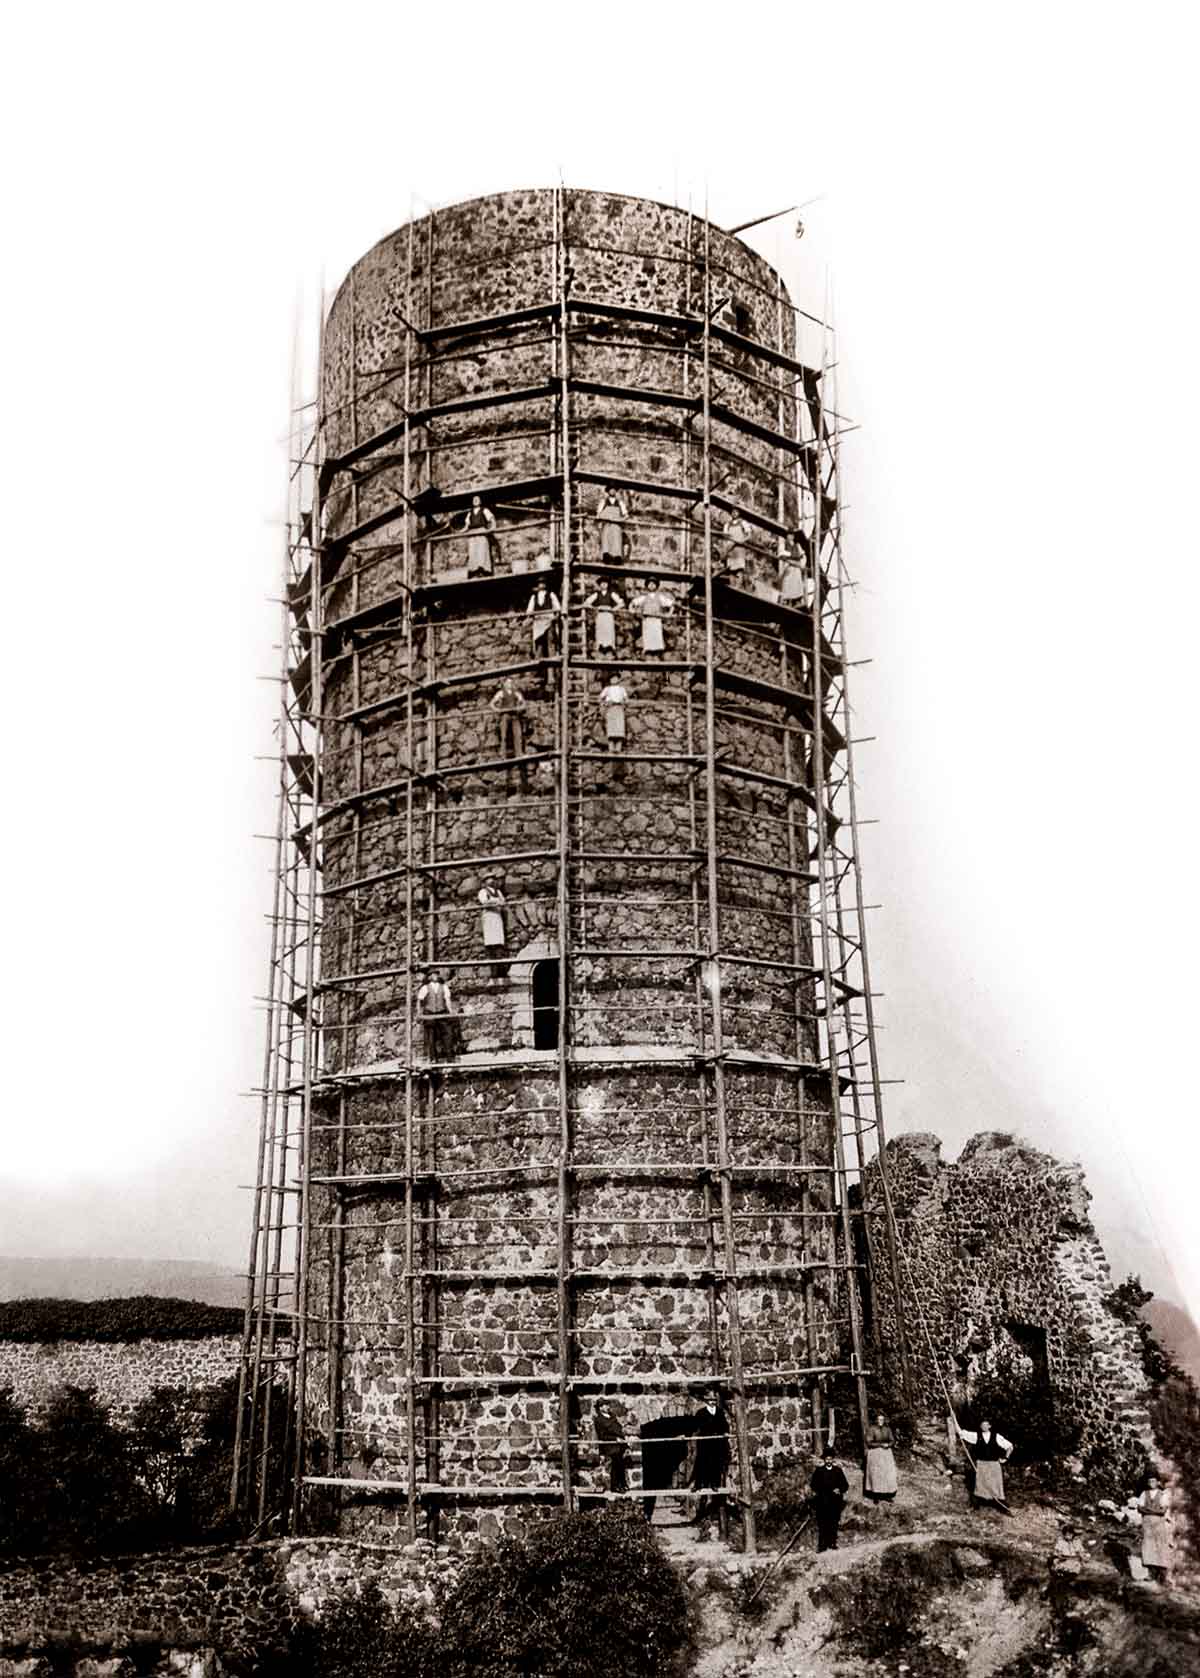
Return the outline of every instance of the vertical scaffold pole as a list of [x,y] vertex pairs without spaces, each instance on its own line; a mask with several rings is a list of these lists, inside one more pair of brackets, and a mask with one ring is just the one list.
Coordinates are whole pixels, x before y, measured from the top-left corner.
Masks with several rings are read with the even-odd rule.
[[836,1043],[837,1023],[834,996],[834,965],[828,907],[830,858],[826,819],[827,813],[826,756],[824,736],[823,603],[825,596],[822,557],[825,539],[824,449],[826,441],[823,386],[828,367],[827,327],[822,323],[822,372],[817,384],[814,450],[815,504],[813,536],[811,618],[813,687],[812,704],[812,755],[817,855],[817,899],[823,1000],[832,1124],[843,1253],[841,1270],[844,1277],[858,1412],[863,1439],[867,1429],[867,1404],[858,1295],[854,1263],[855,1250],[849,1212],[838,1053]]
[[572,1317],[570,1205],[572,1136],[569,1097],[569,876],[570,640],[567,618],[571,601],[573,516],[570,429],[570,360],[565,189],[560,185],[554,192],[555,287],[557,292],[559,349],[559,393],[563,517],[561,593],[563,612],[560,639],[557,806],[558,870],[557,888],[558,990],[558,1064],[559,1152],[557,1175],[557,1350],[559,1374],[559,1433],[563,1505],[570,1510],[574,1503],[571,1439],[571,1327]]
[[711,317],[713,309],[710,256],[711,227],[706,203],[704,220],[702,446],[703,523],[704,539],[706,816],[706,853],[709,977],[712,1012],[714,1121],[716,1134],[725,1266],[725,1291],[739,1471],[739,1490],[747,1554],[756,1551],[756,1529],[743,1361],[732,1200],[732,1177],[728,1133],[724,1059],[716,791],[715,715],[716,711],[715,677],[716,659],[713,588],[711,353]]
[[410,203],[404,321],[405,325],[403,468],[403,563],[406,663],[405,728],[406,781],[405,786],[405,909],[404,1176],[405,1233],[404,1238],[406,1401],[406,1519],[409,1541],[415,1540],[417,1524],[415,1407],[417,1390],[416,1371],[417,1344],[416,1257],[413,1216],[414,1190],[414,1071],[415,1043],[413,948],[414,891],[413,887],[414,771],[414,644],[412,615],[413,561],[411,487],[411,430],[413,307],[412,286],[415,233]]
[[[905,1399],[910,1409],[915,1400],[894,1209],[890,1189],[886,1155],[886,1138],[876,1032],[873,988],[869,956],[859,840],[849,673],[847,663],[843,657],[842,683],[845,724],[846,777],[849,821],[852,838],[852,873],[860,968],[867,1038],[877,1155],[876,1173],[884,1212],[885,1237],[895,1309],[895,1317]],[[844,649],[846,581],[842,539],[843,525],[840,450],[835,447],[833,455],[834,497],[838,508],[839,538],[836,547],[836,584]],[[837,372],[835,364],[833,408],[839,413]],[[869,1216],[864,1197],[863,1220]]]
[[315,1021],[318,974],[317,938],[321,761],[323,737],[322,646],[323,601],[322,588],[324,546],[321,534],[320,475],[322,447],[320,409],[324,356],[325,295],[322,288],[320,303],[320,327],[316,374],[318,405],[312,464],[310,622],[310,695],[312,742],[312,813],[305,892],[306,923],[304,976],[302,1132],[299,1151],[300,1209],[297,1245],[293,1474],[290,1529],[300,1531],[307,1446],[307,1368],[309,1352],[309,1259],[311,1212],[311,1144],[313,1121],[313,1085],[317,1044]]
[[263,1227],[268,1126],[272,1116],[271,1075],[279,1006],[279,939],[288,770],[286,745],[287,673],[286,667],[289,644],[290,531],[285,530],[283,546],[280,631],[282,670],[279,727],[280,777],[277,798],[276,830],[273,842],[273,886],[266,1025],[251,1235],[249,1248],[241,1357],[239,1365],[234,1445],[230,1490],[230,1513],[237,1515],[242,1495],[242,1456],[248,1438],[249,1472],[244,1478],[248,1492],[254,1487],[252,1469],[262,1364],[263,1313],[255,1311],[255,1298],[260,1269],[264,1272],[269,1262],[269,1203],[267,1231]]

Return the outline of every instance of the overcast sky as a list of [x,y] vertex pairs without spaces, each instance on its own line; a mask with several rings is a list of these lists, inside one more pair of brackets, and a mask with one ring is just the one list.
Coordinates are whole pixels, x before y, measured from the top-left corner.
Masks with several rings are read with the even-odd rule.
[[864,425],[845,450],[856,657],[862,789],[873,955],[892,1128],[936,1130],[952,1155],[975,1130],[1000,1127],[1086,1165],[1114,1265],[1200,1305],[1197,1235],[1195,735],[1197,315],[1195,45],[1183,5],[797,5],[541,7],[46,5],[6,24],[2,431],[5,478],[5,958],[0,1253],[245,1260],[254,1135],[265,979],[272,793],[273,652],[292,315],[415,208],[556,180],[693,204],[727,227],[814,197],[799,245],[787,219],[748,238],[783,267],[798,301],[821,304],[828,270],[837,296],[842,403]]

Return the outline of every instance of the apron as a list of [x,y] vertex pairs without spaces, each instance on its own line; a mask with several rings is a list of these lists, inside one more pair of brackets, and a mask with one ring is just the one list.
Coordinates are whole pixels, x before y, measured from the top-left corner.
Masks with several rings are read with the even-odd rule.
[[482,939],[485,947],[505,946],[506,941],[505,925],[502,907],[485,902],[482,907]]
[[611,700],[605,702],[605,720],[606,734],[609,739],[624,739],[626,734],[625,709],[624,698],[619,701]]
[[1142,1532],[1141,1559],[1145,1565],[1167,1569],[1171,1562],[1170,1523],[1164,1502],[1157,1498],[1154,1503],[1147,1501],[1142,1510]]
[[662,652],[665,646],[662,619],[656,615],[645,615],[642,620],[641,639],[642,651],[647,653]]
[[600,528],[601,557],[608,559],[620,560],[623,556],[624,546],[624,532],[623,515],[619,514],[615,517],[604,512]]
[[898,1489],[898,1478],[894,1455],[891,1447],[884,1445],[868,1445],[863,1491],[880,1495],[894,1495]]

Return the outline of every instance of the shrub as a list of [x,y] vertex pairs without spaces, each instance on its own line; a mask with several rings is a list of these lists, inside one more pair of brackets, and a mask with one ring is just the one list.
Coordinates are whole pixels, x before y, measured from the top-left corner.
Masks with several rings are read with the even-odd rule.
[[11,1397],[11,1389],[1,1389],[0,1394],[0,1484],[4,1488],[0,1503],[0,1554],[27,1552],[41,1547],[44,1518],[46,1468],[44,1463],[41,1436],[26,1420],[24,1413]]
[[404,1603],[394,1608],[385,1599],[377,1583],[369,1581],[358,1596],[341,1601],[298,1648],[296,1665],[311,1672],[314,1678],[439,1678],[438,1640],[433,1624]]
[[42,1421],[31,1424],[6,1389],[0,1395],[0,1554],[122,1549],[210,1541],[229,1532],[227,1509],[231,1474],[237,1378],[194,1392],[160,1386],[137,1406],[127,1429],[116,1426],[89,1389],[67,1386],[53,1392]]
[[1153,1292],[1144,1288],[1138,1276],[1130,1275],[1104,1298],[1103,1304],[1118,1320],[1134,1328],[1141,1342],[1141,1358],[1144,1372],[1151,1383],[1160,1383],[1181,1372],[1169,1352],[1156,1337],[1150,1325],[1141,1315],[1142,1308],[1154,1298]]
[[138,1546],[152,1521],[152,1498],[138,1482],[127,1435],[112,1424],[105,1409],[88,1389],[65,1385],[53,1394],[39,1433],[45,1470],[43,1549],[86,1550]]
[[810,1481],[814,1465],[813,1461],[802,1457],[784,1456],[777,1459],[765,1476],[755,1496],[756,1529],[759,1536],[765,1539],[786,1541],[803,1522],[809,1513]]
[[[831,1581],[824,1587],[832,1608],[837,1635],[843,1648],[874,1661],[911,1653],[921,1648],[926,1614],[938,1588],[951,1575],[948,1560],[938,1549],[922,1550],[913,1548],[884,1553],[877,1566],[865,1568]],[[953,1663],[941,1657],[938,1649],[922,1648],[923,1671],[954,1671]]]
[[682,1583],[645,1523],[619,1514],[579,1514],[545,1520],[518,1539],[505,1539],[471,1560],[443,1608],[439,1678],[462,1678],[482,1672],[497,1678],[659,1678],[679,1661],[689,1646],[687,1597]]

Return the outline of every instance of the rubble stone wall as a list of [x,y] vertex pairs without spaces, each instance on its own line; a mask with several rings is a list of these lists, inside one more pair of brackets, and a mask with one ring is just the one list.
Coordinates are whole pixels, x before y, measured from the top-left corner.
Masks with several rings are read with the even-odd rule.
[[320,1619],[328,1609],[374,1581],[387,1600],[432,1604],[436,1585],[451,1581],[460,1563],[445,1553],[435,1557],[427,1545],[377,1547],[345,1540],[304,1539],[120,1556],[73,1557],[60,1555],[0,1560],[0,1663],[52,1655],[52,1671],[64,1671],[64,1656],[76,1651],[93,1659],[85,1669],[95,1677],[96,1658],[125,1662],[106,1671],[208,1675],[231,1667],[242,1671],[262,1655],[286,1651],[289,1634],[300,1624]]
[[[440,1187],[414,1209],[414,1289],[405,1282],[406,1218],[402,1186],[348,1202],[340,1245],[341,1292],[332,1314],[343,1324],[339,1474],[402,1486],[407,1480],[410,1345],[415,1345],[413,1402],[417,1478],[447,1486],[485,1484],[522,1492],[558,1484],[561,1463],[557,1273],[558,1083],[551,1063],[545,1074],[459,1071],[441,1080],[420,1115],[418,1168],[436,1158]],[[637,1486],[637,1430],[646,1420],[689,1410],[688,1383],[728,1367],[728,1323],[717,1180],[704,1187],[690,1169],[714,1143],[687,1070],[605,1063],[579,1069],[572,1109],[576,1178],[570,1213],[572,1374],[611,1383],[628,1437]],[[827,1139],[814,1092],[791,1074],[729,1074],[730,1151],[747,1167],[759,1158],[775,1168],[766,1179],[739,1179],[733,1200],[744,1364],[749,1374],[778,1373],[780,1392],[750,1409],[751,1451],[760,1464],[809,1448],[809,1388],[788,1371],[833,1359],[839,1335],[830,1325],[829,1264],[837,1252]],[[383,1082],[354,1106],[358,1168],[369,1173],[391,1170],[405,1142],[396,1093]],[[343,1529],[381,1537],[404,1525],[404,1501],[365,1488],[343,1499]],[[578,1485],[601,1491],[607,1482],[594,1437],[592,1395],[577,1397],[568,1416]],[[312,1255],[314,1298],[324,1298],[334,1273],[334,1237],[328,1230]],[[486,1535],[502,1530],[504,1513],[483,1512],[468,1528]],[[328,1432],[328,1405],[318,1397],[313,1420],[317,1434]],[[788,1167],[825,1165],[810,1178]]]
[[[796,613],[778,611],[776,536],[756,527],[739,590],[722,585],[712,628],[718,669],[709,742],[700,430],[704,226],[677,208],[599,193],[566,192],[567,361],[554,272],[555,194],[507,193],[435,213],[381,241],[352,271],[328,315],[323,358],[325,591],[322,681],[322,1067],[345,1081],[320,1116],[317,1172],[376,1175],[376,1183],[314,1198],[313,1296],[342,1331],[324,1382],[309,1382],[332,1476],[385,1484],[343,1497],[343,1529],[379,1534],[403,1523],[406,1481],[510,1490],[525,1510],[561,1479],[564,1422],[582,1486],[605,1483],[594,1441],[590,1385],[562,1417],[559,1380],[608,1381],[621,1392],[627,1427],[690,1407],[693,1384],[731,1367],[718,1180],[698,1169],[715,1157],[714,1000],[702,983],[709,942],[706,746],[738,773],[714,776],[723,1049],[777,1062],[779,1070],[723,1067],[746,1366],[780,1379],[751,1422],[756,1460],[804,1447],[813,1401],[796,1368],[841,1360],[830,1295],[829,1094],[804,1070],[816,1056],[807,884],[811,798],[805,799],[810,631]],[[798,414],[795,373],[718,336],[710,342],[713,477],[721,497],[770,522],[798,526],[803,498],[791,450],[728,424],[722,412],[792,436]],[[712,228],[709,250],[719,328],[792,356],[797,332],[778,275],[737,240]],[[458,1041],[452,1070],[430,1073],[429,1044],[406,1026],[423,969],[436,963],[451,979]],[[634,481],[621,564],[602,561],[598,509],[609,477]],[[477,492],[496,519],[489,576],[468,580],[462,512]],[[564,957],[570,1161],[563,1189],[557,1057],[557,1009],[544,999]],[[493,703],[502,673],[511,669],[524,701],[520,752],[544,761],[513,766]],[[540,570],[558,595],[570,672],[528,613]],[[346,471],[336,457],[430,405],[484,401],[421,420]],[[642,645],[644,569],[669,600],[661,662]],[[484,950],[478,892],[495,875],[506,897],[504,947]],[[592,595],[605,575],[620,595],[615,648],[598,655]],[[600,695],[616,672],[627,690],[625,752],[611,753]],[[563,484],[562,372],[569,371],[570,495]],[[567,849],[568,949],[560,952],[559,859]],[[586,300],[670,316],[653,322],[607,316]],[[717,569],[729,550],[720,506],[711,532]],[[559,1287],[560,1219],[565,1220],[571,1277]],[[508,1516],[485,1508],[475,1530],[496,1532]],[[403,1176],[410,1157],[418,1173],[408,1214]]]
[[[1088,1214],[1090,1197],[1079,1165],[1064,1164],[1003,1133],[983,1133],[969,1140],[954,1163],[941,1160],[941,1142],[930,1134],[901,1136],[888,1143],[889,1184],[915,1301],[942,1356],[936,1366],[927,1351],[914,1302],[906,1308],[921,1403],[944,1413],[943,1380],[957,1403],[968,1402],[978,1375],[1007,1367],[1033,1374],[1037,1364],[1049,1385],[1057,1417],[1078,1435],[1078,1450],[1085,1460],[1121,1474],[1135,1467],[1143,1451],[1154,1455],[1138,1335],[1102,1303],[1114,1286],[1109,1265]],[[894,1300],[882,1265],[875,1295],[886,1344],[896,1344]],[[877,1179],[868,1175],[867,1196],[877,1193]]]
[[241,1340],[235,1336],[210,1337],[172,1340],[145,1339],[129,1342],[65,1341],[50,1343],[0,1341],[0,1390],[10,1388],[14,1400],[32,1417],[43,1413],[55,1388],[70,1385],[93,1390],[116,1424],[128,1421],[137,1405],[160,1385],[193,1390],[216,1384],[238,1373]]

